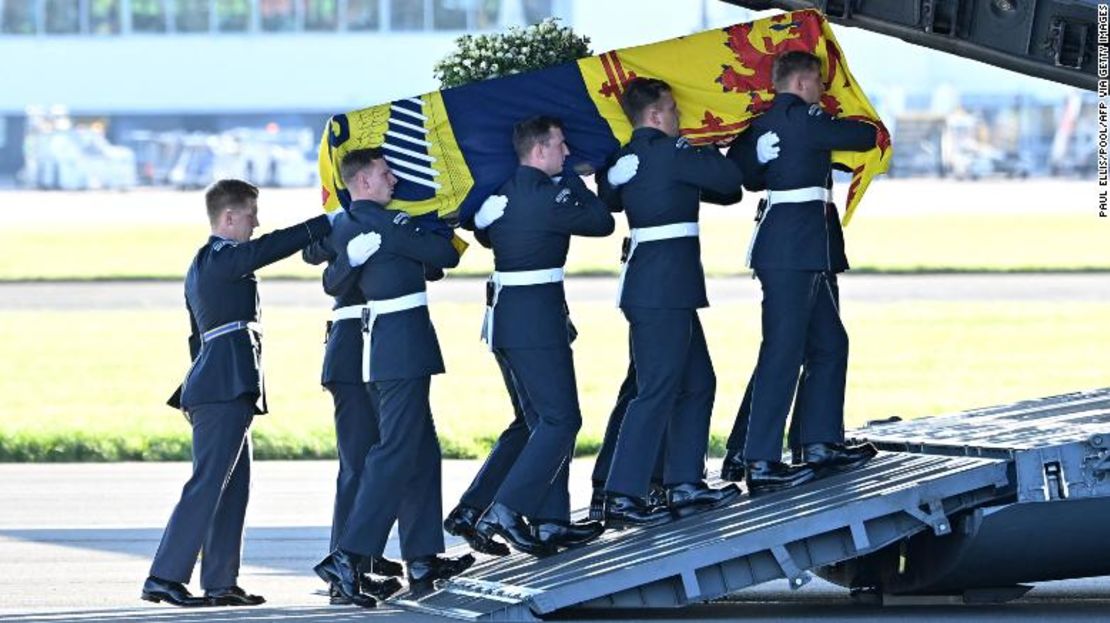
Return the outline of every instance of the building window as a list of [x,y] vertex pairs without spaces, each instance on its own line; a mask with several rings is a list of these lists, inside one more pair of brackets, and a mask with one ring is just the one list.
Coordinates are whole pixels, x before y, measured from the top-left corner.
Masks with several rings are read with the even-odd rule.
[[390,26],[391,30],[400,31],[424,30],[425,24],[425,0],[390,0],[391,22]]
[[210,5],[209,0],[175,0],[175,10],[174,15],[176,31],[185,33],[206,32],[210,30]]
[[0,14],[0,32],[7,34],[34,34],[36,30],[36,23],[35,0],[0,0],[2,7]]
[[216,5],[217,25],[219,32],[245,32],[250,28],[251,9],[251,0],[217,0]]
[[294,0],[259,0],[260,21],[262,30],[273,32],[291,31],[296,29],[296,13]]
[[336,31],[338,24],[338,0],[302,0],[305,4],[305,30],[312,31]]
[[347,0],[347,30],[354,31],[379,30],[380,25],[379,4],[379,0]]
[[166,31],[166,7],[163,0],[131,0],[132,24],[132,31],[138,33],[158,33]]
[[433,7],[433,27],[437,30],[467,30],[467,20],[471,7],[474,3],[470,0],[434,0]]
[[45,22],[45,32],[51,34],[72,34],[79,33],[81,29],[80,10],[80,4],[78,0],[47,0],[45,7],[46,11]]
[[94,35],[105,35],[120,34],[120,0],[91,0],[89,22],[89,32]]
[[521,0],[523,7],[525,20],[527,24],[533,24],[539,22],[552,15],[553,5],[552,0]]
[[500,0],[473,0],[475,4],[473,22],[469,27],[476,29],[492,29],[496,27],[499,14]]

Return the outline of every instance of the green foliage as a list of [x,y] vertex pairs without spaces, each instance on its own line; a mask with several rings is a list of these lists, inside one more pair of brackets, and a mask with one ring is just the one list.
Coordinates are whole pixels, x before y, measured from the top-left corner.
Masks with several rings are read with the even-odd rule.
[[559,25],[557,18],[547,18],[541,22],[524,28],[510,27],[507,32],[479,35],[465,35],[456,40],[457,50],[438,62],[433,69],[434,75],[440,82],[442,88],[449,88],[483,80],[540,69],[592,55],[588,37],[577,35],[568,27]]

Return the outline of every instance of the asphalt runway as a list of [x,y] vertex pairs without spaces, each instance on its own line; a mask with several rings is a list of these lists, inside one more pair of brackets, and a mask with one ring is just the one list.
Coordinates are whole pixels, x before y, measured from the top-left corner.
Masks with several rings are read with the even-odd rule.
[[[161,531],[190,469],[187,463],[64,464],[0,464],[0,620],[27,623],[73,621],[104,623],[151,621],[353,621],[424,622],[445,620],[412,614],[386,605],[374,610],[330,606],[318,591],[324,587],[310,569],[326,552],[335,462],[256,462],[241,583],[270,601],[260,608],[184,610],[140,601],[138,596]],[[676,610],[572,613],[562,620],[727,621],[1105,621],[1110,619],[1110,577],[1042,583],[1022,599],[1008,604],[967,606],[929,605],[880,607],[853,603],[845,589],[817,580],[793,593],[783,581],[760,585],[736,594],[730,600]],[[444,511],[449,510],[479,466],[476,461],[448,461],[444,467]],[[576,460],[572,467],[572,500],[576,507],[588,502],[590,460]],[[398,557],[396,533],[387,545],[387,556]]]
[[[949,301],[1046,301],[1110,302],[1110,273],[943,274],[904,275],[847,273],[840,278],[842,299],[846,301],[883,303],[916,300]],[[97,281],[91,282],[0,282],[0,310],[62,310],[183,308],[182,283],[170,281]],[[316,281],[261,280],[260,293],[266,307],[283,306],[320,309],[330,307],[331,301]],[[727,278],[710,278],[707,283],[711,303],[758,302],[761,296],[758,282],[749,277],[736,276]],[[484,299],[484,282],[481,278],[450,278],[429,284],[430,301],[481,303]],[[609,277],[570,277],[565,282],[570,303],[612,301],[616,291],[617,279]]]

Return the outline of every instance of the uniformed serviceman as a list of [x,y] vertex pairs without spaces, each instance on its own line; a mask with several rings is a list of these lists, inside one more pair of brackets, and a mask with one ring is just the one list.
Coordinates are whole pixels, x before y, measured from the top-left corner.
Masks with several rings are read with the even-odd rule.
[[[506,360],[500,352],[493,352],[513,409],[514,416],[508,427],[502,432],[483,464],[456,506],[448,514],[444,521],[444,529],[447,533],[464,538],[473,550],[496,556],[505,556],[510,553],[509,548],[503,543],[482,538],[476,533],[476,525],[485,509],[492,503],[495,494],[525,445],[530,434],[525,413],[531,406],[525,395],[517,391],[516,382]],[[484,202],[473,218],[474,231],[484,230],[503,215],[507,204],[507,198],[503,195],[493,195]],[[480,235],[476,238],[485,246],[490,247],[488,236]]]
[[[252,458],[250,428],[253,417],[267,412],[261,362],[260,310],[255,270],[289,256],[330,232],[331,224],[325,214],[251,240],[258,223],[257,187],[241,180],[223,179],[210,186],[204,195],[212,234],[193,259],[185,279],[185,299],[192,331],[189,340],[193,363],[182,385],[169,402],[184,411],[192,426],[193,472],[168,522],[141,594],[143,600],[186,606],[211,605],[258,605],[266,601],[260,596],[248,594],[237,585]],[[189,582],[198,556],[203,549],[201,582],[206,597],[193,597],[184,585]]]
[[[747,468],[746,481],[751,493],[781,489],[804,483],[829,470],[846,470],[863,464],[875,454],[873,446],[850,447],[843,446],[843,403],[849,341],[840,317],[836,274],[848,268],[837,210],[831,200],[831,150],[865,151],[876,146],[876,127],[868,123],[834,118],[823,111],[819,103],[823,90],[820,58],[806,52],[792,51],[775,58],[773,77],[776,95],[769,110],[754,120],[748,133],[732,149],[742,164],[754,151],[752,136],[772,130],[780,137],[781,156],[766,166],[763,176],[769,193],[751,243],[749,263],[762,287],[762,341],[751,383],[750,420],[743,453]],[[804,465],[791,466],[780,461],[786,416],[797,389],[795,415]]]
[[[327,270],[324,274],[323,286],[326,293],[334,297],[332,317],[327,323],[321,382],[333,398],[336,439],[339,462],[329,552],[336,548],[354,501],[368,450],[379,440],[377,395],[362,381],[361,370],[362,343],[361,316],[367,300],[357,283],[357,272],[345,272],[347,278],[337,282],[333,277],[341,271]],[[365,576],[361,578],[363,591],[381,600],[402,588],[394,577],[404,575],[400,563],[379,557],[366,559],[361,566],[361,571],[389,577],[383,581]],[[348,216],[341,208],[335,217],[333,231],[329,236],[307,247],[302,254],[303,260],[314,265],[327,262],[329,266],[337,259],[334,236]],[[375,231],[360,235],[354,254],[347,255],[352,268],[360,266],[380,247],[381,237]],[[329,586],[330,603],[337,605],[348,603],[334,584]]]
[[493,350],[505,358],[518,390],[533,407],[524,412],[532,434],[476,526],[477,534],[487,540],[499,535],[517,550],[538,555],[583,544],[599,536],[603,529],[599,522],[570,523],[568,467],[581,421],[571,345],[572,338],[563,284],[564,266],[572,235],[603,236],[613,233],[614,221],[608,210],[573,172],[565,172],[558,184],[551,177],[562,172],[568,151],[560,121],[541,115],[521,121],[514,127],[513,144],[521,164],[516,173],[499,191],[509,199],[505,214],[486,230],[494,252],[495,272],[488,285],[485,337]]
[[[612,192],[603,183],[602,192],[614,210],[623,208],[629,221],[630,238],[618,290],[618,303],[629,322],[638,393],[628,406],[617,440],[606,485],[605,516],[607,526],[652,525],[668,521],[673,513],[680,516],[726,504],[740,493],[733,484],[720,489],[709,488],[704,481],[709,422],[717,383],[696,309],[708,306],[698,238],[698,215],[702,189],[721,195],[740,195],[741,170],[712,147],[694,148],[679,136],[678,110],[669,85],[659,79],[637,78],[628,83],[621,103],[634,128],[630,142],[620,149],[617,167],[623,157],[639,161],[636,176]],[[665,433],[666,445],[663,477],[670,513],[646,504],[650,479]]]
[[[750,419],[753,377],[750,377],[743,396],[730,434],[726,441],[726,451],[722,461],[720,476],[722,480],[741,482],[745,481],[746,471],[746,462],[743,455]],[[798,440],[798,427],[799,421],[796,410],[791,418],[787,436],[787,446],[791,451],[793,463],[802,463],[801,450]],[[804,379],[800,379],[798,392],[803,392]]]
[[[347,218],[335,234],[337,257],[328,270],[358,272],[357,284],[367,301],[363,316],[363,378],[378,395],[380,440],[368,451],[355,500],[335,550],[314,569],[323,580],[334,584],[342,596],[363,608],[377,605],[373,597],[362,592],[358,566],[360,558],[382,556],[394,520],[398,523],[410,589],[428,589],[436,579],[451,577],[473,564],[472,555],[451,558],[436,556],[443,551],[441,480],[441,455],[429,402],[430,377],[445,371],[436,335],[427,309],[426,282],[428,271],[438,272],[457,265],[459,256],[449,237],[428,231],[402,211],[388,209],[396,180],[379,149],[359,149],[344,155],[339,171],[352,199]],[[348,257],[355,254],[363,233],[375,232],[381,236],[381,246],[361,267],[353,268]]]
[[[637,381],[631,339],[629,339],[629,363],[625,377],[618,391],[617,398],[608,420],[601,447],[596,458],[592,478],[593,490],[589,511],[589,519],[604,520],[605,483],[608,477],[612,456],[627,407],[636,394]],[[599,171],[596,178],[600,188],[602,183],[600,179],[603,175],[607,184],[607,192],[615,189],[635,176],[639,163],[638,158],[624,158],[603,171]],[[662,476],[664,448],[662,443],[652,475],[650,493],[647,500],[650,506],[661,506],[666,504],[665,491],[662,486]]]

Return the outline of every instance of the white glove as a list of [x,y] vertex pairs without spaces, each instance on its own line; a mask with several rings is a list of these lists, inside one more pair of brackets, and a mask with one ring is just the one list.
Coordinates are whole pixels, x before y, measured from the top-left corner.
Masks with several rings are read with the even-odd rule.
[[352,268],[360,266],[366,262],[372,255],[380,249],[382,240],[380,234],[372,231],[354,237],[348,242],[347,247],[348,261]]
[[607,180],[611,186],[617,187],[626,183],[632,179],[636,174],[638,169],[639,159],[637,155],[633,154],[628,154],[618,159],[612,167],[607,171]]
[[756,152],[757,158],[760,164],[765,164],[779,156],[780,149],[778,145],[779,141],[778,135],[772,131],[767,131],[757,139]]
[[507,197],[503,195],[492,195],[484,201],[474,218],[474,224],[477,229],[486,229],[494,222],[503,216],[508,202]]

